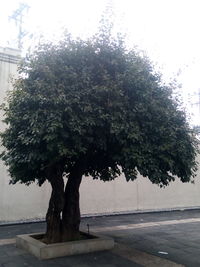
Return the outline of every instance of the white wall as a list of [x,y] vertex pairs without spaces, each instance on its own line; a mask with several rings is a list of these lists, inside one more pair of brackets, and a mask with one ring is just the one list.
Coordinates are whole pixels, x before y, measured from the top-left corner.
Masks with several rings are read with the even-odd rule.
[[[118,178],[114,181],[110,182],[105,182],[94,180],[90,177],[84,177],[81,186],[81,208],[82,214],[94,214],[118,212],[127,212],[147,210],[155,210],[200,207],[200,180],[199,182],[200,173],[198,172],[195,184],[183,184],[178,180],[164,189],[160,189],[157,185],[152,185],[148,179],[140,176],[136,181],[127,183],[123,176]],[[14,185],[9,185],[9,176],[4,165],[0,161],[0,222],[9,221],[14,221],[44,218],[47,208],[51,189],[48,183],[41,187],[33,184],[28,187],[20,184]],[[19,51],[0,47],[0,102],[5,96],[5,91],[12,88],[11,84],[9,80],[10,75],[16,74],[16,62],[19,55]],[[3,128],[2,122],[0,128]]]
[[92,178],[85,177],[81,186],[81,207],[82,213],[87,214],[121,212],[126,212],[148,210],[162,210],[200,207],[200,174],[199,171],[194,184],[190,183],[182,183],[178,178],[167,187],[163,189],[159,188],[157,185],[153,185],[148,179],[139,175],[136,181],[126,182],[125,178],[122,176],[111,182],[104,182],[90,179]]

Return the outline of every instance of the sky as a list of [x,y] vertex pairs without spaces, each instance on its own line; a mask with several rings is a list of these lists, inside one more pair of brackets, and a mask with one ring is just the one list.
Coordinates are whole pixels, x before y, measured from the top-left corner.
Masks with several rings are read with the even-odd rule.
[[[137,45],[140,49],[144,50],[157,67],[163,74],[164,79],[168,81],[175,76],[178,82],[182,84],[181,92],[185,105],[190,108],[190,112],[193,112],[192,119],[192,124],[200,124],[200,113],[197,106],[192,109],[188,99],[199,101],[197,96],[200,86],[200,77],[199,73],[200,67],[200,36],[199,34],[200,20],[199,12],[200,8],[200,0],[24,0],[23,2],[30,6],[29,11],[24,13],[24,28],[29,34],[28,36],[33,33],[35,37],[43,34],[47,39],[58,38],[65,27],[75,36],[79,36],[83,38],[92,35],[98,27],[98,23],[107,4],[112,3],[114,11],[116,29],[127,34],[129,47]],[[14,21],[8,19],[19,6],[20,0],[9,0],[2,1],[0,11],[0,46],[16,47],[17,28]],[[190,98],[187,97],[190,93]]]

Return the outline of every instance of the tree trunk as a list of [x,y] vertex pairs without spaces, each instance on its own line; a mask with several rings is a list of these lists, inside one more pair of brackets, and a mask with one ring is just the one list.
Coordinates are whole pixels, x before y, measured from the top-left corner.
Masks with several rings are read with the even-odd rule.
[[79,230],[80,222],[80,216],[79,195],[79,189],[82,178],[82,173],[81,168],[76,165],[69,175],[65,190],[65,202],[62,217],[62,241],[75,240],[79,238],[80,236]]
[[52,188],[51,198],[50,198],[48,210],[46,216],[47,229],[45,234],[44,241],[49,244],[52,243],[61,242],[62,239],[61,234],[62,236],[62,231],[61,226],[62,228],[61,214],[63,210],[64,204],[64,182],[61,171],[57,170],[53,172],[52,173],[52,169],[49,174],[49,178],[48,179],[51,184]]

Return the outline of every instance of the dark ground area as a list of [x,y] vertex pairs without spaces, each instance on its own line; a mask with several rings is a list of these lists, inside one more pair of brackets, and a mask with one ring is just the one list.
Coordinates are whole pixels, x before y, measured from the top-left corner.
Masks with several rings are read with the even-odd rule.
[[85,218],[82,219],[81,230],[87,231],[87,223],[91,232],[97,232],[114,238],[117,247],[112,250],[92,253],[42,261],[22,250],[17,248],[14,243],[9,244],[9,239],[13,239],[16,235],[30,233],[45,231],[45,223],[33,223],[3,226],[0,226],[0,267],[14,267],[31,266],[44,267],[48,266],[91,267],[105,267],[120,266],[124,267],[133,266],[146,266],[150,267],[157,266],[181,266],[196,267],[200,266],[200,210],[187,210],[183,211],[177,211],[150,213],[146,213],[123,215],[106,216]]

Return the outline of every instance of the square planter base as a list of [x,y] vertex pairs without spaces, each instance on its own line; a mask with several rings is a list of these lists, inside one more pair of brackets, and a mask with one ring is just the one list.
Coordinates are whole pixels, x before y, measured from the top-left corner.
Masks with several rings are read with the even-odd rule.
[[114,239],[94,234],[90,234],[90,238],[88,239],[58,243],[50,244],[46,244],[37,239],[38,237],[43,236],[43,233],[37,233],[35,234],[18,235],[16,238],[16,246],[26,250],[40,259],[48,259],[53,258],[73,255],[87,253],[97,251],[106,250],[110,249],[114,247]]

